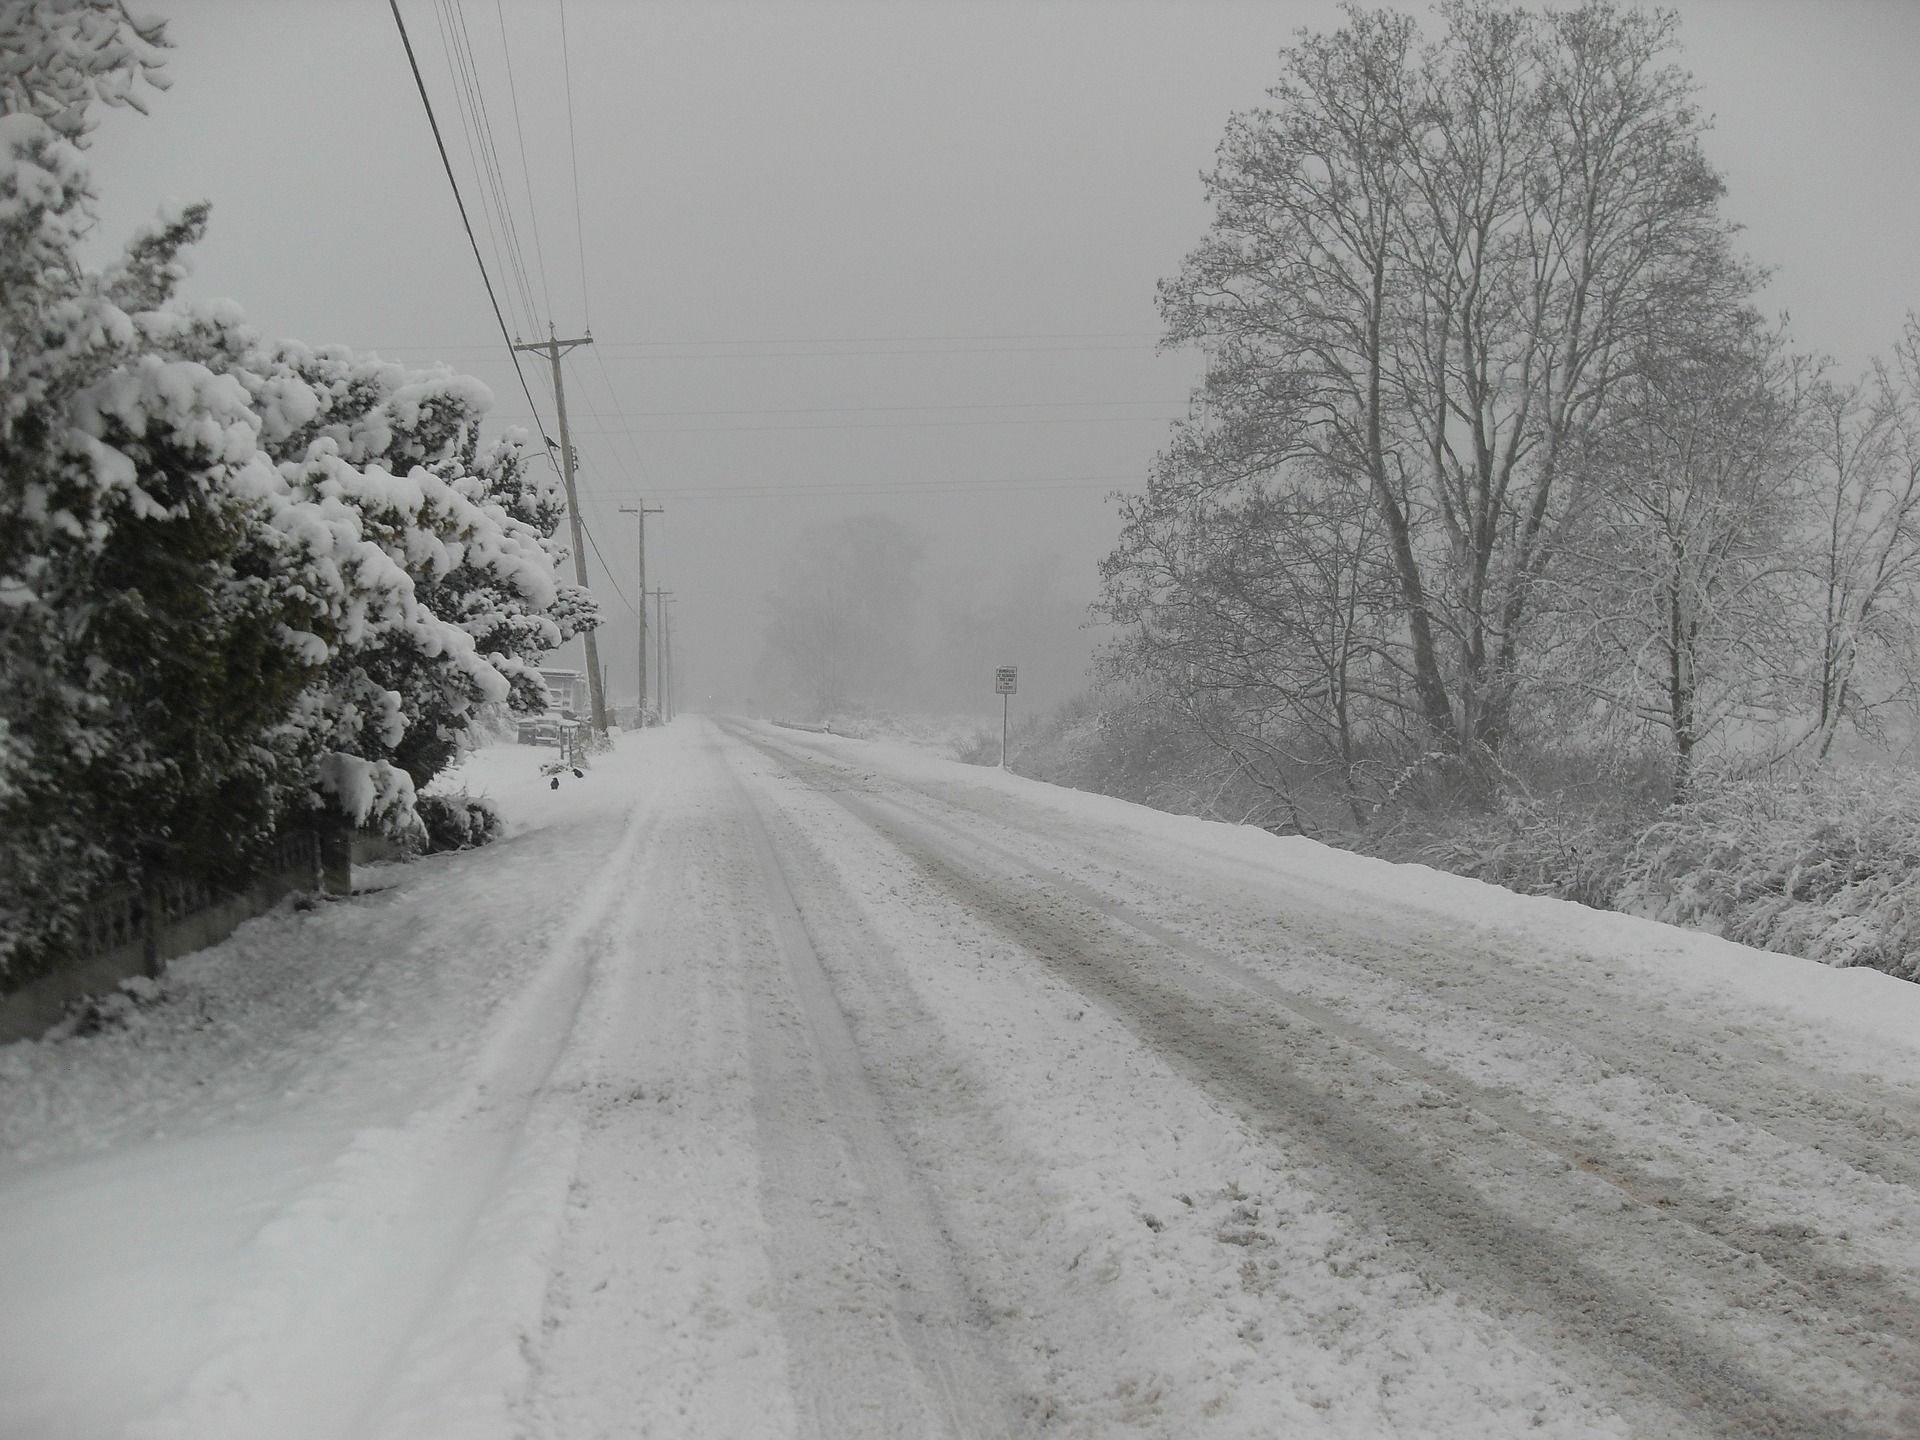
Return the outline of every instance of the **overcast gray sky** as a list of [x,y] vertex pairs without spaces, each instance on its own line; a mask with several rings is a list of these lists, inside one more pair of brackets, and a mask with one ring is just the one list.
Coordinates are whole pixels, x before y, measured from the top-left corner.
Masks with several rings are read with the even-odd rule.
[[[1010,572],[1051,565],[1063,590],[1088,600],[1115,527],[1108,491],[1137,486],[1197,371],[1189,357],[1156,353],[1153,288],[1203,233],[1200,181],[1230,111],[1259,104],[1291,32],[1338,19],[1324,3],[619,3],[567,0],[400,0],[490,266],[496,266],[445,45],[448,17],[464,21],[526,263],[526,282],[493,268],[511,326],[596,336],[568,365],[569,406],[585,461],[583,512],[617,583],[634,596],[633,525],[617,508],[642,496],[668,510],[650,523],[650,581],[677,591],[680,650],[699,689],[748,694],[761,631],[761,598],[785,551],[809,522],[877,510],[923,529],[943,585],[991,590]],[[236,298],[264,332],[457,365],[492,385],[504,420],[527,420],[384,0],[148,0],[172,21],[174,87],[147,116],[112,115],[94,141],[107,241],[117,241],[166,197],[211,199],[214,219],[188,291]],[[1718,122],[1708,148],[1730,181],[1728,205],[1802,343],[1856,368],[1887,347],[1919,295],[1919,4],[1899,0],[1687,0],[1683,51]],[[1076,637],[1026,656],[1023,691],[1043,703],[1078,689]],[[601,586],[617,693],[632,692],[632,632],[622,600]],[[551,429],[551,393],[541,361],[526,370]],[[576,146],[569,147],[563,6]]]

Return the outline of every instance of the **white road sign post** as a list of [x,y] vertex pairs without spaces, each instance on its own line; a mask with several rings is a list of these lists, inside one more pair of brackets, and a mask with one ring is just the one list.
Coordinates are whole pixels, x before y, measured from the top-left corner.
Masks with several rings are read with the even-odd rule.
[[996,669],[996,692],[1001,694],[1003,699],[1003,729],[1001,767],[1006,769],[1007,763],[1008,737],[1008,697],[1017,692],[1017,666],[1003,666]]

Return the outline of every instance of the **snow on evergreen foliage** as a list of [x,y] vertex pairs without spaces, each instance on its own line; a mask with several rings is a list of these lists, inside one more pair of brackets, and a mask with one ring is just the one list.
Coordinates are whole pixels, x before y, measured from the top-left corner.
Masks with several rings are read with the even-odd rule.
[[146,111],[143,87],[164,90],[170,85],[164,69],[164,21],[130,17],[122,0],[15,0],[0,9],[0,114],[32,116],[68,140],[83,145],[92,125],[89,111],[95,103]]
[[498,837],[504,826],[503,817],[490,799],[460,793],[420,795],[417,804],[418,813],[425,830],[427,851],[434,853],[469,848],[484,844]]
[[90,103],[140,103],[139,84],[159,84],[160,25],[137,25],[107,0],[43,0],[0,13],[0,674],[0,981],[19,980],[67,937],[88,895],[160,871],[238,881],[269,837],[290,822],[322,814],[417,834],[416,792],[448,763],[481,705],[537,702],[533,665],[564,638],[598,622],[590,597],[558,581],[560,497],[517,431],[483,446],[478,431],[492,397],[480,383],[442,368],[419,371],[345,351],[262,341],[232,304],[181,301],[182,252],[205,231],[206,206],[172,207],[97,272],[78,263],[78,242],[96,219],[82,143]]

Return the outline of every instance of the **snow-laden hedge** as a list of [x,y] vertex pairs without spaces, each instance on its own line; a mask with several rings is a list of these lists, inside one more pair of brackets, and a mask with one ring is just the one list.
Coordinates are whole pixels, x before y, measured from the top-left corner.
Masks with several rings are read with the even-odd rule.
[[1900,776],[1820,774],[1795,782],[1744,781],[1727,784],[1670,812],[1641,833],[1624,863],[1614,907],[1674,923],[1710,929],[1740,942],[1844,966],[1864,966],[1920,981],[1920,783]]
[[503,820],[496,806],[489,800],[458,793],[418,796],[417,812],[425,830],[427,850],[432,853],[464,849],[486,844],[499,836],[503,828]]
[[560,497],[541,456],[517,433],[483,442],[487,389],[440,366],[419,371],[344,350],[264,340],[230,302],[190,303],[177,296],[188,249],[205,233],[207,206],[171,206],[102,267],[87,266],[83,246],[99,224],[85,148],[91,105],[139,102],[139,81],[158,81],[163,24],[132,20],[118,0],[44,0],[0,17],[0,106],[0,954],[0,989],[19,982],[62,950],[97,889],[170,876],[237,885],[286,826],[350,822],[418,836],[417,795],[449,762],[484,708],[544,701],[534,668],[546,652],[596,619],[590,598],[558,580]]

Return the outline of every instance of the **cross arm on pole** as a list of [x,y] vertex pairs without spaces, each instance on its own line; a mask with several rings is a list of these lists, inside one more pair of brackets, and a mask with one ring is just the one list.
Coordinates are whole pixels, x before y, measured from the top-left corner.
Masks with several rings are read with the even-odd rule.
[[543,342],[515,342],[510,347],[513,351],[539,353],[554,361],[574,349],[594,343],[591,335],[567,339],[552,338]]

